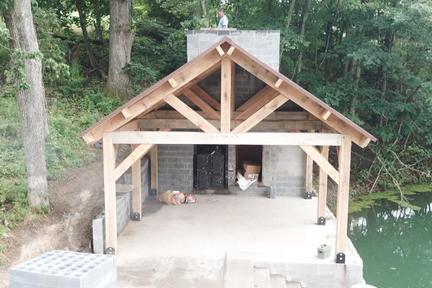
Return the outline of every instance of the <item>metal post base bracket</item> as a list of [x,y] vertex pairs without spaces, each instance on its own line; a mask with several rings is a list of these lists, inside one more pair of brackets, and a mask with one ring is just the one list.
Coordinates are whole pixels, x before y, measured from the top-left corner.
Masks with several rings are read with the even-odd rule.
[[344,264],[345,262],[345,254],[340,252],[341,253],[337,253],[336,256],[336,263]]
[[326,225],[326,218],[322,216],[320,217],[319,217],[317,222],[319,226],[320,225]]
[[115,255],[115,249],[111,247],[107,247],[105,250],[105,254],[111,255]]
[[140,221],[141,219],[141,214],[137,212],[134,212],[132,215],[131,219],[134,221]]
[[312,192],[305,192],[304,195],[304,199],[312,199]]

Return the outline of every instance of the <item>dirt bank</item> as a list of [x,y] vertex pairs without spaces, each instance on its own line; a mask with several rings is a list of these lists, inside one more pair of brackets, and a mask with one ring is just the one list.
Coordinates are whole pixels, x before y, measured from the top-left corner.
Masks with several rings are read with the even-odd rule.
[[101,152],[97,151],[97,160],[85,167],[68,170],[60,180],[50,182],[51,203],[52,205],[50,213],[45,216],[32,217],[28,219],[11,232],[5,243],[6,249],[2,255],[4,266],[0,268],[0,287],[8,287],[8,268],[13,265],[27,260],[47,251],[55,249],[62,249],[78,251],[90,251],[91,227],[91,222],[94,216],[103,210],[103,165],[101,157]]

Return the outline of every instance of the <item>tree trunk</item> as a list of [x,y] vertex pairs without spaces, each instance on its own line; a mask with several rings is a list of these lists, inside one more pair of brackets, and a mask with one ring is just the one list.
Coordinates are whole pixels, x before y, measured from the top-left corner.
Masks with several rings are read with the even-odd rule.
[[288,30],[291,24],[293,14],[296,1],[297,0],[290,0],[289,5],[288,11],[287,13],[285,26]]
[[[47,116],[44,85],[42,79],[42,64],[40,58],[34,58],[30,59],[24,59],[24,81],[29,85],[28,89],[17,91],[17,100],[20,112],[21,120],[22,137],[25,151],[28,186],[28,196],[31,207],[39,208],[49,205],[48,195],[47,172],[45,154],[46,139],[48,132]],[[5,22],[10,32],[11,40],[11,45],[13,49],[20,49],[27,53],[38,53],[39,49],[35,30],[31,8],[31,0],[22,0],[18,1],[12,1],[10,10],[4,14]]]
[[133,35],[131,27],[131,0],[110,0],[110,29],[109,62],[109,71],[106,92],[111,95],[117,95],[127,99],[131,97],[132,93],[130,77],[127,72],[124,71],[125,66],[130,62],[132,44],[133,42]]
[[94,25],[95,29],[96,40],[101,42],[102,44],[103,40],[103,36],[102,19],[102,9],[101,0],[94,0],[93,3],[93,7],[94,11],[95,19]]
[[98,65],[90,44],[87,28],[87,19],[85,11],[84,4],[83,0],[76,0],[75,2],[77,10],[78,10],[80,25],[82,31],[85,48],[87,52],[87,54],[89,58],[90,64],[92,68],[97,68]]

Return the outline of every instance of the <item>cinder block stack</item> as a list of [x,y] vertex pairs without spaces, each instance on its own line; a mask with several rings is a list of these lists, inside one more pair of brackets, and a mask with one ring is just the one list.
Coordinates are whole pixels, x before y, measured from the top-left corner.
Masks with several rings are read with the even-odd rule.
[[43,288],[107,288],[116,287],[116,269],[115,256],[109,255],[101,255],[56,250],[44,254],[27,262],[11,268],[10,273],[10,288],[28,288],[32,287]]

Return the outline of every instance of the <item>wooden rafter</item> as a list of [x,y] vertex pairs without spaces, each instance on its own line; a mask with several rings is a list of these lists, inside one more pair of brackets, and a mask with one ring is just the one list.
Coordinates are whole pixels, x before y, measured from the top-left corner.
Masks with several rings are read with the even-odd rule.
[[175,109],[180,113],[186,118],[190,120],[194,124],[205,132],[219,132],[219,130],[215,127],[203,117],[191,108],[177,97],[171,94],[164,97],[164,101]]
[[[328,160],[324,158],[318,150],[314,147],[310,145],[306,146],[304,145],[300,145],[301,149],[310,157],[311,157],[314,162],[321,168],[338,184],[340,179],[339,178],[339,171],[334,168],[328,161]],[[331,145],[314,145],[317,146],[333,146]],[[316,135],[320,133],[318,133],[313,133],[310,135]]]
[[224,57],[221,64],[221,133],[229,133],[231,130],[231,125],[232,103],[232,65],[230,59]]
[[[366,132],[357,126],[351,121],[347,119],[339,113],[315,97],[305,90],[299,87],[280,73],[275,72],[269,67],[238,47],[237,47],[229,57],[240,66],[276,90],[319,119],[321,119],[331,127],[342,134],[350,134],[354,142],[364,148],[364,136]],[[323,107],[331,112],[327,120],[322,119],[322,115]],[[367,137],[376,140],[372,135]],[[348,121],[351,125],[346,125]]]
[[190,88],[194,92],[201,98],[205,101],[216,110],[219,111],[221,110],[221,104],[204,90],[200,86],[196,85]]
[[189,89],[184,89],[182,92],[189,100],[197,106],[206,114],[209,119],[220,119],[220,114],[216,111],[206,102],[196,94],[196,93]]
[[258,92],[245,103],[236,110],[242,112],[236,116],[235,119],[244,119],[249,117],[262,107],[267,103],[276,97],[279,93],[270,87],[266,86]]
[[278,96],[266,104],[247,119],[235,128],[232,132],[233,133],[244,133],[248,131],[273,112],[278,108],[288,101],[288,99],[282,95],[278,95]]

